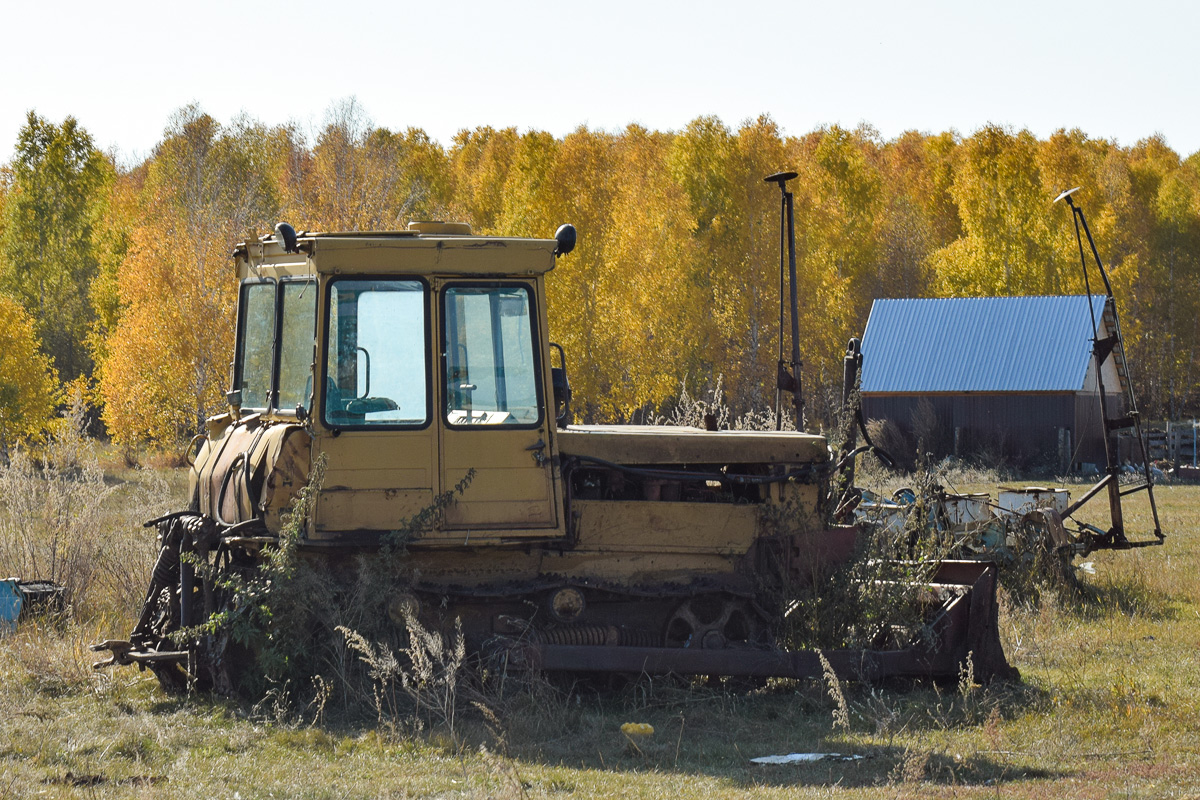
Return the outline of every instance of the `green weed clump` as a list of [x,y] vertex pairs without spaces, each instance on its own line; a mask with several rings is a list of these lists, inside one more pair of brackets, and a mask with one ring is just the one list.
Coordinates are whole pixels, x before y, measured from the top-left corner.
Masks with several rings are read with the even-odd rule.
[[413,587],[417,577],[404,557],[408,541],[425,530],[466,489],[472,474],[385,537],[378,551],[342,561],[304,554],[299,546],[324,475],[324,462],[316,462],[309,483],[297,495],[283,523],[278,543],[264,551],[258,563],[238,564],[211,576],[226,599],[223,606],[198,630],[180,631],[180,640],[200,639],[216,649],[219,668],[214,689],[268,704],[283,715],[302,715],[306,709],[323,718],[332,711],[349,720],[373,715],[378,723],[394,730],[444,725],[453,734],[458,708],[465,702],[459,684],[466,670],[465,645],[460,624],[449,632],[428,628],[417,618]]
[[[781,643],[792,649],[887,649],[904,647],[919,639],[926,628],[932,600],[926,587],[946,553],[944,541],[925,535],[933,509],[927,500],[920,499],[930,490],[919,473],[914,484],[918,498],[907,517],[902,531],[893,530],[883,521],[860,521],[855,551],[847,560],[834,566],[814,561],[809,572],[797,580],[785,574],[767,577],[779,596],[786,615],[779,636]],[[763,508],[765,527],[776,535],[804,534],[805,516],[790,504]]]

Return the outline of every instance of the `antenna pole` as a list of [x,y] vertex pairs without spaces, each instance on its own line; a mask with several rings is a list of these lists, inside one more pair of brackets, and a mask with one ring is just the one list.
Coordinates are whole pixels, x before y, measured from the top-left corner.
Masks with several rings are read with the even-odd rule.
[[[780,243],[780,353],[777,372],[776,417],[776,430],[782,429],[782,412],[780,406],[780,396],[783,391],[792,392],[795,417],[795,430],[804,430],[804,403],[800,373],[801,364],[799,346],[798,291],[794,228],[794,202],[792,193],[786,187],[786,182],[799,176],[794,172],[779,172],[766,177],[764,181],[777,184],[781,190]],[[785,242],[790,286],[791,358],[789,363],[783,359],[783,273],[785,253]]]

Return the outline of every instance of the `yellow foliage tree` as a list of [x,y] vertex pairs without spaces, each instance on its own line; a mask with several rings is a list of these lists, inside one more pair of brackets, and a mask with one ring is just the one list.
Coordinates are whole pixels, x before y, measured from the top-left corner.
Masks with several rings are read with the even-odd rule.
[[354,98],[333,104],[326,116],[326,123],[310,153],[293,130],[276,134],[281,145],[285,142],[288,153],[283,190],[285,213],[300,229],[331,231],[392,230],[403,228],[409,220],[439,215],[447,201],[445,153],[418,128],[398,134],[375,126]]
[[233,336],[234,308],[237,289],[229,258],[233,245],[249,230],[269,228],[278,211],[279,139],[270,131],[242,119],[226,130],[193,106],[180,111],[151,162],[140,194],[139,213],[129,234],[127,251],[117,274],[120,318],[108,338],[107,356],[100,370],[100,391],[104,401],[103,417],[114,440],[127,447],[147,439],[170,445],[197,431],[206,415],[221,409]]
[[55,418],[57,397],[57,376],[49,358],[41,354],[32,319],[17,302],[6,296],[0,295],[0,448],[6,448],[23,441],[40,439]]
[[956,172],[952,190],[964,225],[965,235],[932,256],[939,293],[949,296],[989,296],[1055,294],[1065,291],[1061,270],[1065,265],[1055,258],[1055,234],[1050,228],[1052,198],[1043,185],[1038,163],[1038,142],[1027,129],[1015,134],[1000,126],[987,125],[963,143],[961,161]]
[[231,244],[284,218],[302,229],[361,230],[403,227],[412,218],[469,221],[478,234],[549,237],[563,221],[576,224],[580,244],[548,277],[550,337],[567,349],[577,415],[588,421],[635,420],[667,409],[685,379],[693,392],[714,387],[719,376],[735,415],[773,404],[775,363],[780,354],[778,190],[761,179],[778,170],[795,170],[801,350],[810,424],[831,423],[840,399],[840,362],[846,338],[861,335],[873,300],[881,297],[1074,293],[1083,289],[1068,211],[1050,202],[1058,192],[1075,184],[1118,291],[1132,360],[1140,397],[1147,413],[1194,413],[1200,402],[1200,301],[1178,287],[1195,285],[1200,267],[1200,156],[1183,161],[1157,136],[1128,147],[1063,129],[1044,139],[990,124],[970,135],[907,132],[888,142],[866,124],[852,130],[833,126],[788,139],[765,115],[731,130],[717,117],[699,117],[678,132],[657,132],[635,125],[613,132],[580,128],[565,136],[483,127],[458,132],[447,150],[416,128],[397,133],[374,126],[354,99],[334,105],[313,142],[290,126],[267,129],[243,118],[223,128],[194,108],[182,111],[149,161],[115,179],[94,238],[101,268],[90,289],[95,316],[91,346],[101,370],[106,419],[118,441],[181,438],[220,403],[231,341],[235,289],[226,258]]
[[607,354],[611,390],[607,401],[614,417],[630,420],[637,411],[655,410],[678,394],[680,381],[686,377],[695,380],[701,364],[700,333],[704,326],[704,298],[692,269],[692,225],[681,186],[664,179],[672,137],[631,125],[615,143],[614,168],[624,179],[614,182],[609,236],[605,247],[603,325],[610,333],[612,349]]

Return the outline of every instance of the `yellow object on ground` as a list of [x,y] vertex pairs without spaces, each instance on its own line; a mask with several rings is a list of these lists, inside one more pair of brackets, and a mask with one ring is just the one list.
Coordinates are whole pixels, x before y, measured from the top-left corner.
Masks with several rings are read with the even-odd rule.
[[631,722],[621,725],[621,731],[628,736],[641,737],[651,736],[654,732],[653,726],[647,723],[636,723]]

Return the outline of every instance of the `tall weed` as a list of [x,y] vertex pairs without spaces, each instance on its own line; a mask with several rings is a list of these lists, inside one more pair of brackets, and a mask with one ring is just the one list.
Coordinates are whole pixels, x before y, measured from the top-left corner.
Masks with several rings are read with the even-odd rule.
[[[776,429],[776,414],[772,408],[761,410],[750,410],[738,416],[734,415],[725,395],[722,376],[718,376],[712,386],[698,394],[693,394],[685,381],[681,383],[678,397],[663,406],[662,413],[649,415],[647,421],[654,425],[697,427],[703,429],[772,431]],[[795,430],[794,421],[789,413],[783,412],[782,428],[786,430]]]
[[116,614],[128,617],[134,613],[145,587],[154,555],[154,539],[141,530],[140,522],[163,511],[171,503],[169,485],[159,474],[144,474],[125,484],[106,481],[92,441],[86,438],[87,406],[77,398],[40,452],[19,448],[9,452],[7,462],[0,464],[0,574],[28,580],[47,580],[65,586],[71,607],[77,615]]
[[317,461],[308,484],[299,493],[284,521],[278,545],[265,551],[258,565],[243,564],[215,578],[228,601],[199,631],[181,631],[183,640],[199,634],[219,643],[227,640],[244,658],[223,690],[232,690],[251,698],[270,694],[293,708],[316,707],[321,715],[332,709],[356,719],[372,710],[378,722],[392,728],[418,728],[427,723],[455,730],[466,651],[460,625],[449,635],[420,623],[411,589],[416,578],[405,556],[408,541],[431,527],[436,517],[466,489],[472,474],[385,537],[379,550],[341,561],[304,555],[299,546],[324,475],[324,463]]

